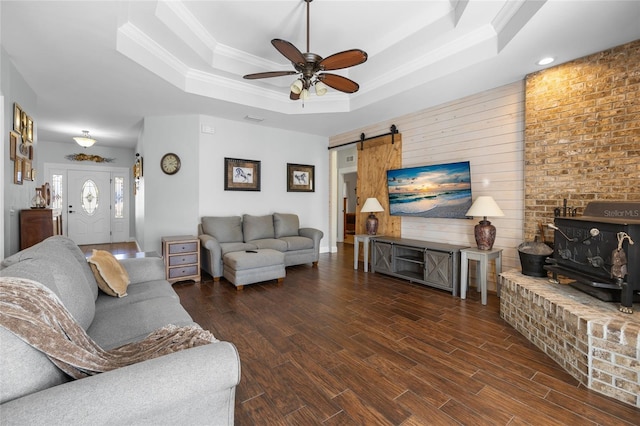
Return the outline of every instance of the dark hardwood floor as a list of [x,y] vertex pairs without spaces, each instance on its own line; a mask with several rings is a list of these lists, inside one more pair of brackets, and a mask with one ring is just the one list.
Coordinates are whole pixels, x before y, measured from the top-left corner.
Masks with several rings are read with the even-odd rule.
[[289,267],[283,283],[270,282],[245,286],[240,293],[226,280],[176,283],[174,287],[193,319],[220,339],[233,342],[239,350],[242,366],[242,379],[236,394],[236,425],[384,425],[525,425],[622,425],[640,424],[640,410],[586,389],[499,317],[499,299],[492,293],[486,306],[481,305],[479,294],[474,290],[465,301],[444,292],[382,275],[353,270],[353,246],[343,245],[338,253],[322,254],[318,269],[307,265]]

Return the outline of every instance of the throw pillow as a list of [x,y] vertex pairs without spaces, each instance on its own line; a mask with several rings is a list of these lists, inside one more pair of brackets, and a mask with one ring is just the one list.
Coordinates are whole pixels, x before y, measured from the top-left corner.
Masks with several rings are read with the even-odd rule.
[[99,288],[108,295],[116,297],[123,297],[127,295],[127,287],[130,282],[128,274],[124,268],[112,254],[107,251],[94,249],[91,256],[88,261],[97,282]]
[[292,236],[299,236],[299,219],[297,215],[293,214],[288,214],[274,213],[274,217],[275,237],[278,238]]

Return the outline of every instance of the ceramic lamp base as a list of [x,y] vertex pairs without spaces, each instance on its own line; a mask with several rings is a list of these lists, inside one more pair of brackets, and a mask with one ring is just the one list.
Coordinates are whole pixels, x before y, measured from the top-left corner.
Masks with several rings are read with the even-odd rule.
[[372,212],[368,217],[366,221],[366,230],[368,235],[376,235],[378,227],[378,220]]
[[495,240],[496,234],[496,228],[492,225],[490,221],[483,220],[479,222],[479,224],[475,225],[474,232],[477,245],[478,249],[483,250],[491,250],[493,246]]

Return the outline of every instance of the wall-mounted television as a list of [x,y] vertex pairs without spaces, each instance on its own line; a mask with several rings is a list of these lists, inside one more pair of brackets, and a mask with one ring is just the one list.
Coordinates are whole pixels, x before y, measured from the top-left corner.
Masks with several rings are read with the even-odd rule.
[[467,218],[466,213],[472,205],[470,162],[461,162],[420,166],[416,167],[387,170],[387,180],[390,214],[394,216],[406,216],[432,218]]

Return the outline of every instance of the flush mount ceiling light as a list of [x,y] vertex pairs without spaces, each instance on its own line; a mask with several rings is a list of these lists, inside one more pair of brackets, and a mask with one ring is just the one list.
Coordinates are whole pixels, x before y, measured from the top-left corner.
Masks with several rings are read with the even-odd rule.
[[244,75],[244,79],[258,79],[276,77],[298,74],[297,78],[290,86],[290,100],[308,99],[310,95],[310,87],[315,86],[316,95],[321,96],[325,94],[329,87],[345,93],[353,93],[359,90],[359,84],[343,76],[322,72],[333,70],[343,69],[364,63],[368,58],[367,53],[359,49],[353,49],[337,53],[324,58],[314,53],[309,52],[309,5],[312,0],[304,0],[307,4],[306,10],[307,14],[307,52],[303,54],[290,42],[280,39],[272,39],[271,44],[291,62],[296,71],[282,71],[266,72]]
[[546,57],[541,59],[536,63],[539,65],[547,65],[553,62],[554,62],[555,59],[552,57]]
[[87,148],[93,146],[96,142],[96,140],[92,138],[91,137],[88,130],[84,130],[82,131],[83,135],[81,136],[77,136],[73,138],[78,144],[79,145],[85,148]]

